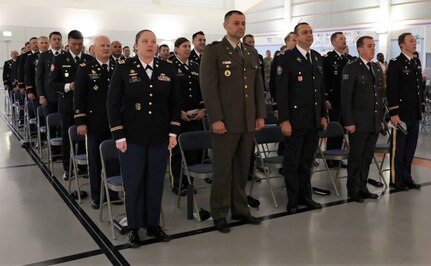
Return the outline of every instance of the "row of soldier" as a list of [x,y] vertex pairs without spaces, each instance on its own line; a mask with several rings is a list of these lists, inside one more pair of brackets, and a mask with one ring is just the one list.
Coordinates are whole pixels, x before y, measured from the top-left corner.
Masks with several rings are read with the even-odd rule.
[[[82,53],[83,37],[79,31],[71,31],[68,36],[69,53],[61,50],[61,34],[55,31],[49,35],[49,44],[40,37],[40,56],[36,52],[35,38],[30,40],[30,51],[15,62],[17,74],[12,74],[6,86],[14,88],[13,79],[17,77],[17,88],[26,91],[28,100],[45,105],[49,113],[60,112],[62,119],[64,137],[70,125],[77,124],[78,134],[87,135],[87,149],[93,208],[99,208],[100,174],[99,144],[113,135],[123,160],[139,164],[141,159],[150,160],[144,151],[136,150],[130,141],[152,146],[165,132],[169,133],[169,147],[173,152],[172,168],[175,193],[182,193],[183,184],[178,184],[181,162],[175,138],[183,132],[201,130],[203,117],[208,114],[214,136],[229,134],[229,117],[236,111],[221,115],[213,105],[219,96],[209,97],[208,87],[235,78],[235,60],[222,61],[222,70],[200,65],[202,54],[204,63],[211,61],[219,46],[225,45],[229,56],[235,59],[229,47],[237,49],[243,64],[249,55],[253,60],[250,64],[251,69],[259,69],[255,94],[246,93],[245,97],[256,97],[256,107],[253,111],[256,119],[256,131],[262,127],[260,119],[264,118],[260,105],[263,92],[265,76],[262,56],[257,57],[253,35],[244,35],[245,17],[240,11],[232,11],[225,16],[226,38],[209,46],[210,54],[206,55],[204,32],[198,32],[192,36],[193,52],[189,39],[182,37],[175,41],[175,57],[166,63],[174,66],[172,74],[164,61],[168,50],[164,45],[157,47],[154,33],[145,30],[138,33],[135,42],[137,57],[116,61],[112,56],[114,44],[105,36],[96,36],[92,49],[94,57]],[[366,185],[370,163],[379,132],[383,125],[381,95],[382,69],[372,62],[376,45],[371,37],[363,36],[357,40],[358,58],[352,58],[345,52],[347,48],[345,36],[339,31],[330,36],[335,50],[323,56],[310,48],[313,42],[313,33],[309,24],[300,22],[286,38],[285,50],[273,59],[269,84],[275,114],[279,120],[282,132],[286,135],[283,172],[285,176],[288,198],[287,212],[296,213],[299,204],[314,208],[321,208],[320,204],[312,200],[310,183],[311,167],[318,141],[318,129],[326,127],[328,111],[330,120],[342,123],[349,135],[350,153],[348,164],[348,195],[352,200],[360,202],[367,198],[377,198],[377,195],[369,192]],[[404,34],[398,39],[402,54],[390,63],[387,72],[393,78],[388,78],[387,91],[391,120],[395,126],[402,120],[408,124],[409,135],[392,134],[392,159],[396,163],[391,172],[391,182],[398,189],[420,188],[411,178],[411,162],[415,148],[410,138],[417,142],[416,128],[422,105],[420,61],[416,59],[409,60],[416,48],[414,35]],[[147,226],[147,233],[165,241],[170,239],[158,226],[159,212],[148,213],[151,208],[160,209],[160,189],[146,194],[142,203],[127,203],[140,192],[126,193],[126,210],[130,227],[129,244],[138,247],[139,239],[136,229]],[[227,212],[214,209],[218,203],[212,187],[211,210],[217,230],[227,233],[229,227],[224,218]],[[155,84],[157,80],[170,83],[175,81],[168,97],[177,97],[180,101],[160,99],[153,87],[164,86]],[[62,147],[64,170],[63,178],[68,178],[69,144],[65,140]],[[261,221],[242,209],[242,213],[231,213],[245,222],[256,224]],[[330,139],[327,148],[341,148],[342,139]],[[214,84],[207,83],[213,72],[222,71]],[[153,120],[167,122],[171,129],[159,128]],[[186,154],[190,162],[199,161],[200,154]],[[122,168],[123,174],[133,175],[134,168]],[[163,158],[162,150],[156,149],[152,154],[157,158]],[[125,189],[131,191],[138,183],[125,183]],[[146,79],[148,83],[146,90],[136,90]],[[20,72],[20,64],[30,71]],[[159,106],[172,112],[168,116]],[[242,163],[241,167],[250,163],[250,158],[246,155],[248,163]],[[239,37],[244,42],[232,42]],[[132,123],[138,116],[140,123]],[[412,107],[419,111],[411,114]],[[157,51],[161,58],[153,57]],[[241,184],[238,191],[245,190]],[[131,146],[134,150],[128,155]],[[162,164],[159,170],[167,167]]]

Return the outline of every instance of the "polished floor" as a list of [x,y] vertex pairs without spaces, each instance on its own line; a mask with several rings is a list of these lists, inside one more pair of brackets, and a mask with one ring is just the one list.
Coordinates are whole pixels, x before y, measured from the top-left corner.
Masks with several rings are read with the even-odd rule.
[[[178,209],[176,205],[177,197],[171,192],[167,179],[163,202],[166,232],[174,238],[169,243],[159,243],[143,235],[143,246],[134,250],[127,247],[125,235],[117,234],[117,240],[112,240],[109,224],[106,220],[106,211],[103,220],[99,221],[99,212],[90,208],[90,199],[85,199],[80,205],[67,194],[67,183],[61,179],[61,164],[55,164],[55,176],[50,176],[45,165],[46,153],[40,159],[33,149],[22,148],[19,140],[22,130],[12,130],[10,119],[0,105],[0,252],[0,265],[225,265],[431,265],[431,259],[431,157],[431,136],[422,130],[412,172],[417,183],[423,184],[423,189],[405,192],[394,192],[370,186],[371,191],[381,194],[379,200],[366,200],[363,204],[346,201],[345,179],[341,178],[337,184],[341,194],[338,198],[327,176],[324,172],[313,175],[312,185],[331,190],[331,196],[314,195],[314,199],[325,204],[322,210],[301,209],[296,215],[286,215],[286,193],[281,180],[273,180],[274,191],[280,206],[275,208],[265,182],[256,184],[253,195],[261,201],[261,208],[252,210],[253,215],[265,218],[261,225],[248,225],[229,220],[233,228],[229,234],[221,234],[214,229],[210,220],[201,222],[187,219],[185,197]],[[196,197],[201,207],[208,210],[209,189],[198,190]],[[370,176],[377,178],[377,171],[374,164],[371,168]],[[115,206],[114,213],[124,212],[124,206]],[[90,191],[87,185],[84,190]],[[340,175],[346,174],[344,169]]]

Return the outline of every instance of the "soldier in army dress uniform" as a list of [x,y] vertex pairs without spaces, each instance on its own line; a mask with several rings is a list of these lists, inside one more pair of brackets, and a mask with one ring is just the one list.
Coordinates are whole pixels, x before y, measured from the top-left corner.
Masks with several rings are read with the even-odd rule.
[[[189,59],[191,47],[189,40],[183,37],[176,39],[174,46],[175,46],[176,56],[173,61],[176,71],[178,86],[180,90],[181,100],[181,133],[186,132],[202,130],[202,120],[205,115],[205,108],[200,89],[199,80],[199,64]],[[174,153],[172,159],[172,166],[174,181],[173,192],[185,194],[185,185],[188,181],[183,178],[183,184],[179,184],[181,165],[181,154],[178,147],[174,149]],[[202,156],[201,152],[192,151],[186,153],[187,162],[191,164],[198,163]]]
[[341,88],[341,103],[342,119],[349,136],[349,151],[347,171],[348,173],[347,185],[348,195],[351,200],[362,203],[365,199],[377,199],[379,195],[369,192],[367,185],[367,181],[371,162],[374,154],[375,146],[379,132],[383,127],[382,113],[380,91],[382,71],[372,61],[375,51],[375,44],[373,38],[369,36],[363,36],[358,39],[356,44],[360,58],[353,60],[344,67]]
[[137,51],[137,57],[131,58],[118,64],[112,76],[108,94],[107,104],[109,124],[118,149],[120,153],[121,170],[125,192],[126,210],[129,232],[128,241],[131,248],[140,246],[139,228],[146,228],[148,236],[153,236],[160,241],[169,241],[169,237],[159,225],[160,219],[161,202],[168,159],[168,150],[173,149],[177,144],[176,138],[180,131],[180,92],[176,78],[175,68],[172,64],[154,57],[157,47],[155,34],[149,30],[143,30],[137,33],[135,40],[135,47]]
[[[90,206],[94,209],[98,209],[100,205],[101,171],[101,161],[100,157],[99,146],[103,141],[111,138],[106,107],[106,103],[110,80],[116,64],[113,58],[111,58],[110,40],[105,36],[97,36],[94,41],[94,46],[95,58],[85,63],[81,63],[77,72],[75,80],[74,103],[74,119],[77,126],[77,133],[80,135],[87,135],[87,158],[88,158],[91,193],[92,201]],[[112,192],[110,199],[115,200],[117,196]]]
[[390,61],[387,71],[387,98],[390,117],[392,124],[396,127],[402,120],[406,125],[407,135],[396,128],[392,128],[391,143],[391,166],[390,183],[397,189],[403,190],[410,189],[419,189],[420,185],[415,183],[411,175],[411,167],[417,144],[419,129],[419,123],[425,104],[423,90],[421,61],[413,56],[416,49],[416,41],[415,36],[410,33],[402,33],[398,39],[398,43],[401,49],[401,54]]

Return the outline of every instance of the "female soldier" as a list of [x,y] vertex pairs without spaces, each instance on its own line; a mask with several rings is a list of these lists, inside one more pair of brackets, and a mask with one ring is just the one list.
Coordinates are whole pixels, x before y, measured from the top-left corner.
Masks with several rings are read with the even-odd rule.
[[138,232],[139,228],[147,228],[147,236],[153,236],[160,241],[170,241],[169,237],[159,226],[161,202],[163,192],[164,180],[168,158],[168,149],[174,148],[177,144],[176,137],[180,129],[180,98],[176,80],[175,69],[172,64],[153,57],[157,48],[155,34],[149,30],[143,30],[137,33],[135,40],[135,46],[138,55],[125,61],[120,61],[115,70],[111,80],[107,103],[108,114],[111,130],[120,154],[121,169],[125,193],[126,211],[129,230],[128,242],[131,247],[138,247],[140,243]]
[[[186,132],[202,130],[202,119],[205,115],[204,103],[202,97],[199,84],[199,66],[196,62],[188,60],[191,50],[191,45],[188,39],[181,37],[174,42],[176,56],[173,60],[173,63],[176,69],[177,83],[178,81],[181,98],[181,133]],[[179,187],[179,182],[181,166],[181,155],[178,147],[174,150],[174,154],[172,160],[172,167],[174,182],[173,192],[185,195],[186,191],[184,185],[186,180],[183,179],[184,183]],[[187,160],[189,164],[197,163],[202,157],[202,153],[200,152],[191,151],[186,153]]]

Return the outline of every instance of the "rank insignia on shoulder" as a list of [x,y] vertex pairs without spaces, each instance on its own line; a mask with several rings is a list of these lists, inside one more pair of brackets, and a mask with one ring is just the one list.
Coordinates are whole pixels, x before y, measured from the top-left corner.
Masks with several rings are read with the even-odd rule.
[[356,58],[351,60],[347,63],[351,64],[356,63],[354,62],[358,61],[358,58]]
[[81,63],[80,65],[81,67],[85,67],[86,65],[86,63]]
[[349,79],[349,75],[347,74],[343,74],[343,80],[348,80]]
[[279,66],[277,68],[277,74],[280,75],[282,74],[282,68],[283,67]]

